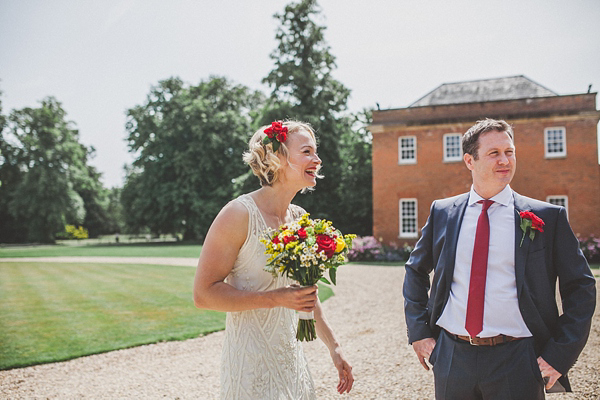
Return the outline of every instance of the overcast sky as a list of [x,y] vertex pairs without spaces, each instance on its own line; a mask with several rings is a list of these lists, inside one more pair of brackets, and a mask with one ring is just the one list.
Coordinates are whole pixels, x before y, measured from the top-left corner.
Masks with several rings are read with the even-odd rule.
[[[288,2],[281,0],[169,0],[0,0],[0,87],[5,115],[12,109],[39,105],[40,99],[51,95],[59,100],[80,131],[81,141],[96,148],[97,154],[92,162],[103,174],[106,187],[121,186],[124,178],[123,165],[132,161],[125,142],[125,110],[144,102],[151,86],[168,77],[178,76],[191,85],[215,75],[225,76],[237,83],[269,92],[260,82],[274,66],[269,55],[275,47],[276,22],[272,15],[281,11]],[[337,62],[335,77],[353,91],[349,106],[354,111],[380,103],[382,108],[406,107],[442,83],[520,75],[524,75],[559,94],[585,93],[591,83],[593,92],[600,90],[600,0],[489,0],[485,1],[449,0],[320,0],[326,39]]]

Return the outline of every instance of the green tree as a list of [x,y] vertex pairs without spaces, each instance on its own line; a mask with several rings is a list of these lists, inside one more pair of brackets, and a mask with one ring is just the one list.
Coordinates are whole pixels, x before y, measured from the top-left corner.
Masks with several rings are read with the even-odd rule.
[[[263,81],[273,89],[267,106],[263,109],[260,123],[266,124],[275,119],[291,118],[309,122],[317,132],[320,156],[323,161],[324,180],[318,182],[316,192],[298,197],[296,201],[316,217],[332,219],[339,228],[346,232],[371,233],[372,227],[370,165],[370,142],[364,131],[356,128],[357,118],[346,112],[350,90],[331,75],[336,68],[335,59],[324,37],[325,26],[319,24],[320,10],[316,0],[304,0],[287,5],[282,13],[274,16],[279,22],[276,34],[278,45],[270,56],[276,65]],[[357,196],[368,196],[358,200]]]
[[[74,188],[75,176],[84,174],[87,169],[87,158],[90,150],[79,142],[79,134],[71,122],[66,120],[66,114],[61,105],[56,99],[49,97],[43,100],[39,108],[27,108],[12,111],[8,118],[7,129],[3,130],[0,144],[2,151],[3,198],[11,217],[10,226],[3,229],[15,232],[22,230],[27,240],[37,242],[53,242],[56,233],[64,230],[65,224],[69,223],[82,225],[86,216],[84,201]],[[11,233],[4,231],[3,238]]]
[[366,127],[372,122],[372,111],[364,110],[355,114],[353,128],[341,135],[340,147],[341,177],[338,192],[343,208],[351,218],[344,219],[346,231],[363,236],[372,235],[373,216],[372,201],[372,136]]
[[[5,126],[6,122],[6,118],[3,114],[2,100],[0,99],[0,134],[1,134]],[[0,96],[1,97],[3,93],[0,89]]]
[[264,101],[264,96],[241,85],[236,85],[221,77],[212,77],[196,86],[187,86],[178,78],[167,79],[152,88],[146,102],[129,110],[127,126],[129,149],[138,156],[129,170],[121,197],[129,228],[134,229],[148,228],[155,233],[184,233],[184,239],[198,239],[204,236],[217,213],[232,197],[234,192],[233,179],[243,174],[248,169],[240,159],[253,128],[251,123],[256,117],[254,110],[259,109]]
[[121,201],[122,188],[115,187],[108,190],[108,201],[107,212],[109,219],[107,233],[118,233],[125,232],[125,215]]
[[[94,166],[87,165],[87,168],[79,169],[73,171],[72,178],[73,188],[82,199],[84,204],[85,216],[83,223],[91,238],[97,237],[102,234],[113,233],[113,221],[108,209],[109,205],[109,191],[104,188],[100,180],[101,175]],[[92,158],[96,152],[91,148],[87,157]]]
[[22,178],[22,172],[14,159],[12,149],[13,146],[8,142],[4,132],[7,125],[7,120],[2,111],[2,104],[0,99],[0,222],[0,243],[22,242],[26,240],[27,233],[25,227],[17,222],[13,215],[9,211],[9,207],[12,191]]

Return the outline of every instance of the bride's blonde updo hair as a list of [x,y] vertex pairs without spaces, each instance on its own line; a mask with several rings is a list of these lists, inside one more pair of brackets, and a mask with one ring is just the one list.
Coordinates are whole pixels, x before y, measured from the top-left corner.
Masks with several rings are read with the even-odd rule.
[[[285,140],[278,148],[277,152],[273,152],[272,143],[264,144],[263,139],[267,136],[264,131],[271,125],[265,125],[255,132],[249,142],[249,148],[243,155],[243,161],[251,167],[253,173],[259,178],[261,186],[270,186],[280,178],[281,161],[277,154],[281,155],[287,160],[289,160],[289,154]],[[283,121],[283,126],[288,128],[287,137],[296,133],[301,130],[307,131],[316,143],[316,136],[311,126],[307,123],[291,120]]]

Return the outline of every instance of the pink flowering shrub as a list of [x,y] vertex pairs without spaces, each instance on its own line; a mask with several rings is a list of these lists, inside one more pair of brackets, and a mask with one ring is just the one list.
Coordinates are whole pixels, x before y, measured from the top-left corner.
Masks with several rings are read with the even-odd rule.
[[365,237],[358,237],[353,240],[353,248],[349,251],[348,256],[349,261],[376,261],[383,251],[383,246],[375,237],[371,236],[367,236]]
[[372,236],[356,237],[353,242],[353,247],[348,254],[349,261],[386,261],[390,262],[403,261],[407,260],[412,250],[412,247],[405,243],[403,247],[400,247],[394,243],[390,243],[389,245],[385,245],[374,237]]
[[600,263],[600,238],[598,238],[593,235],[586,238],[579,238],[580,242],[580,247],[584,255],[589,263]]

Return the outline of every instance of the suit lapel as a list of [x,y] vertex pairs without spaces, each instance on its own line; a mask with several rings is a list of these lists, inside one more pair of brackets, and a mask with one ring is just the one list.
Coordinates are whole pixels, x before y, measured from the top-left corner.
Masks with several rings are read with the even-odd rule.
[[467,194],[458,198],[455,202],[450,210],[449,209],[446,229],[445,250],[442,256],[445,261],[446,259],[446,266],[443,271],[446,281],[446,287],[450,288],[452,282],[454,271],[458,237],[463,218],[468,202],[469,195]]
[[528,235],[526,235],[521,246],[521,241],[523,237],[523,232],[520,227],[521,218],[520,217],[520,211],[526,211],[530,210],[530,206],[522,196],[513,191],[515,202],[515,269],[515,273],[518,299],[520,297],[524,282],[526,260],[530,242]]

